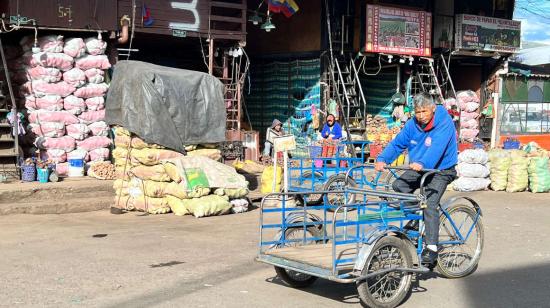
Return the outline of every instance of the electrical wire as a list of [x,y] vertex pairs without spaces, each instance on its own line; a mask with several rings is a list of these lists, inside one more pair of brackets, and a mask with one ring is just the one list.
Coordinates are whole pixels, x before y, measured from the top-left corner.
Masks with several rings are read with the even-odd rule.
[[129,60],[131,53],[134,35],[135,25],[136,6],[136,1],[134,0],[132,2],[133,7],[132,16],[132,27],[129,45],[127,57],[127,60]]
[[363,57],[363,58],[359,66],[359,70],[363,72],[365,75],[370,76],[375,76],[379,74],[382,68],[381,60],[381,56],[379,53],[378,58],[378,64],[379,66],[377,71],[375,72],[377,73],[369,73],[367,72],[365,67],[366,61],[366,57]]
[[201,54],[202,52],[203,61],[206,66],[207,70],[209,70],[209,66],[206,60],[206,55],[205,57],[204,49],[202,41],[202,36],[201,38],[200,34],[199,32],[199,36],[198,36],[200,44]]

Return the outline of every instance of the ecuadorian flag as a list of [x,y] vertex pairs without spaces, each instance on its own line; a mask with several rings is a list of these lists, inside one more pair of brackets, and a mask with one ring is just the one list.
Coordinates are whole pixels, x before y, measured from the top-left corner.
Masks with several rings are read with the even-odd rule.
[[268,5],[269,11],[276,13],[282,13],[288,18],[290,17],[300,9],[294,0],[268,0]]

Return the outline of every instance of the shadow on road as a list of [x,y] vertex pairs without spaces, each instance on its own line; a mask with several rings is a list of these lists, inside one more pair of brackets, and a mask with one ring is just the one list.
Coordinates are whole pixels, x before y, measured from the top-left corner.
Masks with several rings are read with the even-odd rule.
[[475,273],[471,276],[461,279],[461,282],[464,287],[466,297],[470,307],[550,307],[550,262],[540,264],[497,271],[484,273]]

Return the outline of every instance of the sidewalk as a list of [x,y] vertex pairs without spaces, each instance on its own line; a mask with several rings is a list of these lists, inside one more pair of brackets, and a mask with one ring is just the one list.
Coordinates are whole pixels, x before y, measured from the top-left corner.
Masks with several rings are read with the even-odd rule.
[[99,180],[87,177],[80,178],[66,178],[57,183],[19,182],[0,184],[0,215],[15,214],[55,214],[83,212],[107,209],[113,201],[115,194],[112,188],[113,181]]

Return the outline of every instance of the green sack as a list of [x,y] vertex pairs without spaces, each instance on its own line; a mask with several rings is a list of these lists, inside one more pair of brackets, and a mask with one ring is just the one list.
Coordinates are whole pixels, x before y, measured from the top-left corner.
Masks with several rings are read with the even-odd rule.
[[528,170],[529,176],[529,188],[532,192],[537,193],[546,192],[550,191],[550,170],[548,165],[549,159],[548,157],[534,157],[530,159]]
[[202,187],[206,188],[209,187],[209,183],[206,175],[202,169],[198,168],[188,168],[184,170],[189,190],[194,190],[196,186],[197,187]]

